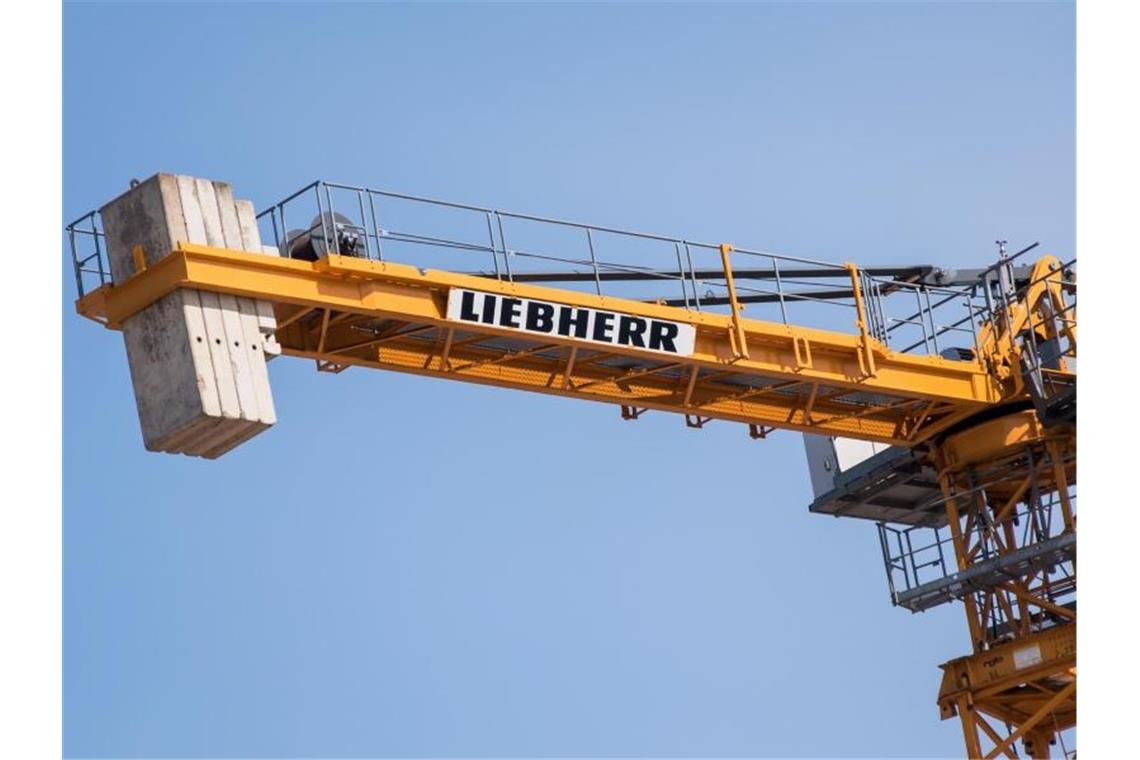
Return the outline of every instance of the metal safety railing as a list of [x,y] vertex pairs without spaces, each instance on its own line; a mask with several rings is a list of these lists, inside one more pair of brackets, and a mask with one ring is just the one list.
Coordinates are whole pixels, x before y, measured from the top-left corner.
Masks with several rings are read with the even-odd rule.
[[853,324],[866,323],[870,336],[907,352],[938,353],[955,346],[976,354],[975,327],[988,316],[979,287],[944,287],[921,281],[936,268],[929,266],[859,267],[853,272],[844,264],[733,245],[728,271],[722,263],[721,244],[534,215],[340,183],[315,181],[259,213],[264,241],[273,241],[284,255],[335,253],[468,273],[513,282],[543,283],[555,287],[705,311],[747,309],[749,317],[791,325],[850,331]]
[[[961,596],[972,588],[968,579],[962,578],[958,570],[952,533],[948,527],[904,526],[881,522],[876,525],[892,604],[920,611]],[[1025,547],[1028,560],[1038,559],[1051,567],[1050,572],[1065,579],[1075,573],[1067,561],[1055,562],[1055,557],[1042,551],[1035,552],[1034,547],[1049,548],[1061,538],[1064,532],[1059,493],[1038,493],[1035,485],[1028,500],[1013,511],[1011,520],[1014,526],[1018,546]],[[976,540],[977,547],[973,583],[986,583],[986,563],[993,561],[995,575],[1006,581],[1012,566],[996,566],[1006,559],[990,525],[978,523],[966,540]],[[1076,506],[1076,487],[1070,487],[1068,497],[1071,505]],[[1056,584],[1057,589],[1068,588],[1063,584]]]
[[111,274],[106,253],[106,244],[98,212],[93,210],[85,214],[67,225],[66,229],[78,295],[81,297],[92,290],[111,282]]
[[897,605],[900,594],[942,579],[950,575],[954,566],[954,549],[951,542],[948,529],[943,527],[897,526],[878,522],[878,534],[892,602]]
[[[850,332],[855,324],[894,350],[969,359],[978,356],[977,329],[993,314],[997,303],[990,280],[950,285],[936,283],[937,268],[927,265],[849,267],[840,263],[737,246],[725,257],[721,244],[584,223],[333,182],[315,181],[268,207],[257,215],[263,243],[274,245],[283,256],[314,259],[330,253],[453,271],[513,282],[526,282],[701,311],[745,313],[747,317],[797,326]],[[111,281],[104,237],[95,211],[66,226],[78,292],[84,294]]]
[[[1061,264],[1058,271],[1049,272],[1026,283],[1015,291],[1010,300],[1014,301],[1024,298],[1029,289],[1040,283],[1052,280],[1058,284],[1063,302],[1059,308],[1046,298],[1039,308],[1029,311],[1027,327],[1018,334],[1022,351],[1023,369],[1038,393],[1047,398],[1070,389],[1068,374],[1074,372],[1077,355],[1076,335],[1077,319],[1076,258]],[[1039,334],[1054,337],[1039,338]],[[1058,374],[1064,369],[1065,375]]]
[[[325,240],[328,252],[410,263],[423,263],[513,282],[544,282],[571,289],[704,310],[728,305],[727,281],[719,260],[720,244],[570,221],[318,180],[260,213],[267,232],[285,254],[296,241]],[[785,323],[791,303],[837,305],[829,292],[816,293],[797,285],[839,281],[849,287],[848,273],[842,264],[734,247],[740,270],[736,280],[770,281],[774,286],[738,284],[736,291],[743,304],[769,301],[777,305]],[[766,271],[750,271],[740,257],[768,264]],[[299,218],[307,226],[291,228]]]

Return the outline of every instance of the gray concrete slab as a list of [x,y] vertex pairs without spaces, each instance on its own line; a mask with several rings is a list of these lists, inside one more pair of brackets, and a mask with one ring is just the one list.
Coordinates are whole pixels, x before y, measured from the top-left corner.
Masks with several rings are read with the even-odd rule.
[[[209,457],[219,456],[277,422],[265,360],[280,350],[273,335],[277,325],[271,303],[215,293],[182,289],[170,294],[124,321],[123,332],[144,442],[148,449]],[[135,273],[134,246],[141,245],[148,266],[168,254],[180,241],[262,253],[251,203],[235,199],[228,183],[159,173],[100,208],[114,283],[120,283]]]

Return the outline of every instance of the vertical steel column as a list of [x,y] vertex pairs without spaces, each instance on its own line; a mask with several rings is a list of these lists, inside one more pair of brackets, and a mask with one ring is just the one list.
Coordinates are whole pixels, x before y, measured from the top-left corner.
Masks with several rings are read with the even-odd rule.
[[1061,457],[1059,446],[1054,442],[1047,443],[1047,449],[1053,470],[1053,477],[1061,505],[1064,528],[1066,532],[1075,531],[1075,521],[1070,500],[1068,479]]
[[675,253],[678,266],[678,273],[682,290],[683,298],[686,310],[690,308],[690,303],[688,295],[688,291],[685,282],[685,273],[683,264],[681,258],[680,249],[680,245],[678,242],[674,242]]
[[865,306],[860,285],[859,270],[855,264],[850,262],[844,265],[849,274],[854,297],[857,318],[855,323],[860,332],[861,348],[867,376],[875,377],[877,373],[867,320]]
[[923,307],[919,289],[915,289],[914,292],[916,300],[916,314],[922,330],[923,338],[923,345],[925,353],[930,353],[930,345],[926,326],[926,322],[923,316]]
[[720,244],[721,260],[726,282],[730,304],[734,335],[735,347],[735,352],[738,358],[750,358],[745,333],[740,316],[740,305],[737,299],[731,264],[728,256],[734,247],[727,244]]
[[917,571],[917,564],[913,548],[913,544],[911,538],[910,532],[908,529],[905,533],[908,555],[910,559],[909,564],[914,586],[917,587],[920,583]]
[[288,257],[289,253],[288,249],[290,244],[288,227],[286,219],[285,206],[284,202],[278,204],[277,208],[280,214],[283,233],[284,247],[283,251],[279,248],[281,255]]
[[496,279],[500,281],[502,279],[498,263],[496,244],[490,212],[485,212],[486,219],[493,262]]
[[777,290],[783,324],[788,325],[788,320],[787,311],[782,286],[782,282],[778,262],[775,256],[771,257]]
[[940,353],[940,349],[938,341],[938,331],[934,316],[934,311],[930,300],[929,289],[925,287],[920,287],[920,291],[925,299],[926,305],[926,310],[930,322],[931,330],[931,335],[935,353]]
[[281,235],[278,228],[277,217],[277,207],[270,207],[270,213],[271,225],[274,237],[274,241],[279,253],[281,250]]
[[377,251],[377,261],[384,261],[381,240],[382,236],[376,209],[375,196],[373,192],[369,191],[368,196],[376,243]]
[[886,532],[888,529],[884,522],[878,522],[877,525],[881,551],[884,563],[884,567],[887,577],[890,596],[893,604],[897,604],[897,596],[893,573],[893,564],[890,557],[888,541],[886,537]]
[[68,229],[69,243],[71,251],[73,263],[73,270],[77,286],[77,291],[81,297],[85,295],[82,277],[82,269],[77,252],[74,229],[70,227]]
[[693,289],[695,306],[697,311],[701,311],[701,307],[699,291],[697,285],[697,281],[696,271],[693,264],[689,243],[686,240],[683,244],[685,249],[686,257],[689,265],[691,281]]
[[591,227],[587,227],[586,229],[590,258],[594,275],[597,295],[602,296],[602,291],[600,281],[600,274],[594,246]]
[[[948,472],[942,472],[939,477],[941,488],[944,496],[948,522],[954,547],[958,572],[966,570],[970,563],[968,550],[960,521],[960,515],[952,477]],[[979,627],[977,603],[973,595],[967,595],[962,599],[966,608],[968,625],[973,649],[975,653],[982,651],[985,639]]]
[[363,193],[358,188],[357,192],[360,215],[361,227],[364,231],[365,259],[371,259],[371,251],[369,243],[369,236],[367,230],[367,218],[364,207],[363,200]]
[[[334,211],[330,188],[328,184],[324,183],[326,198],[328,205],[329,223],[332,227],[333,249],[338,256],[341,253],[339,249],[339,236],[337,233],[337,224]],[[326,247],[328,244],[328,240],[326,237]]]
[[[318,213],[318,218],[320,225],[321,233],[322,237],[325,241],[326,250],[327,252],[327,242],[328,238],[326,229],[325,216],[320,196],[320,189],[321,185],[318,181],[314,187],[314,191]],[[309,231],[310,239],[314,230],[310,227]]]
[[92,235],[94,239],[95,251],[100,280],[100,285],[106,284],[111,278],[110,271],[105,271],[104,262],[104,258],[100,242],[100,235],[96,223],[94,214],[92,214],[91,221]]
[[499,231],[500,242],[502,247],[507,275],[508,281],[513,282],[513,275],[503,226],[502,215],[497,211],[494,212],[496,218]]
[[976,322],[973,301],[970,292],[964,295],[965,305],[970,321],[973,344],[974,351],[974,355],[977,360],[981,360],[981,353],[978,341],[978,327]]
[[883,298],[881,286],[878,282],[873,281],[875,292],[875,301],[877,305],[880,328],[882,332],[882,340],[889,348],[890,342],[890,335],[887,326],[887,322],[883,308]]

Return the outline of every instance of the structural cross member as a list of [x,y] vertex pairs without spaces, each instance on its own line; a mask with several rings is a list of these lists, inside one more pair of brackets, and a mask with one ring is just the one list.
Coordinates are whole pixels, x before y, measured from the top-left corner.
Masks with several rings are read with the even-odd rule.
[[[1030,267],[1014,263],[1038,244],[1027,247],[982,270],[944,270],[929,266],[862,267],[554,219],[318,181],[257,215],[226,183],[160,173],[68,227],[82,314],[124,335],[147,448],[213,458],[237,447],[277,421],[266,362],[280,355],[313,360],[321,373],[372,368],[618,405],[626,421],[654,411],[676,414],[697,429],[715,420],[745,424],[753,439],[781,429],[892,447],[867,458],[861,474],[833,472],[834,492],[812,510],[857,517],[901,515],[902,531],[881,524],[879,533],[910,541],[910,530],[929,525],[950,535],[934,543],[943,577],[919,584],[913,552],[899,561],[914,583],[891,592],[894,602],[916,610],[960,599],[966,614],[972,653],[946,664],[938,702],[943,718],[959,717],[970,757],[1013,755],[1018,741],[1032,758],[1047,757],[1053,737],[1075,725],[1076,280],[1073,265],[1044,255]],[[853,311],[811,326],[796,316],[820,303]],[[885,311],[886,295],[914,298],[898,318]],[[579,251],[550,249],[567,234],[581,239]],[[644,293],[647,282],[678,289],[680,297]],[[772,309],[771,319],[744,318],[744,306]],[[513,224],[540,228],[539,243],[517,234]],[[414,207],[407,225],[392,216],[391,205]],[[602,256],[624,244],[636,250],[628,260]],[[465,215],[476,235],[456,233],[455,214]],[[965,309],[948,320],[935,317],[948,303]],[[463,261],[456,271],[432,268],[439,260]],[[918,507],[892,496],[921,493]],[[449,222],[418,226],[441,211]]]

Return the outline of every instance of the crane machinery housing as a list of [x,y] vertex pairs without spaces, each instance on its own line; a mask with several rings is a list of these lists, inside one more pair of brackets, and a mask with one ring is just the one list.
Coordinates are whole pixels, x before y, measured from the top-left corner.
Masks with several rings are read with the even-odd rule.
[[277,421],[266,365],[279,355],[313,360],[321,373],[373,368],[614,404],[627,421],[650,411],[676,413],[692,428],[718,421],[742,423],[754,439],[779,429],[803,432],[814,496],[810,511],[875,522],[891,601],[913,612],[962,601],[971,651],[944,664],[937,702],[942,719],[959,719],[968,757],[1051,756],[1076,727],[1076,262],[1038,253],[1037,243],[1010,254],[1000,242],[998,261],[985,269],[955,270],[926,265],[861,266],[579,223],[318,180],[257,213],[225,183],[160,173],[67,226],[78,291],[77,312],[124,334],[144,442],[150,450],[217,458]]

